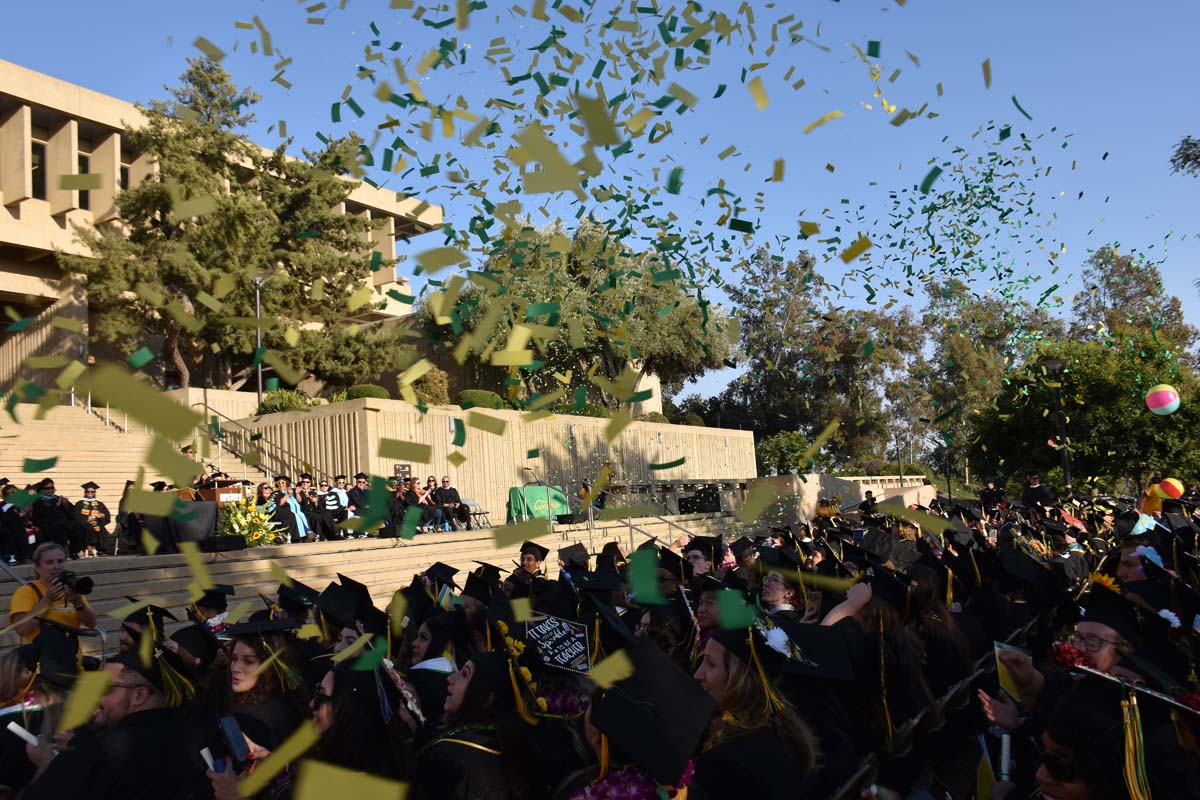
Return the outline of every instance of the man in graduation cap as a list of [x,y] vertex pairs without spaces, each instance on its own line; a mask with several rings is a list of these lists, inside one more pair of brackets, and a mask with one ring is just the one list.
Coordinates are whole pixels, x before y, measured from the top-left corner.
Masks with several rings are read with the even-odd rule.
[[508,579],[507,584],[511,584],[511,590],[510,597],[532,597],[537,588],[546,580],[543,569],[543,562],[549,553],[549,549],[531,541],[525,541],[520,547],[520,562],[518,567]]
[[66,798],[88,798],[92,800],[126,800],[130,798],[208,798],[212,791],[196,743],[201,740],[192,726],[175,710],[194,697],[194,687],[185,676],[186,669],[174,653],[156,641],[145,664],[137,652],[120,653],[103,667],[109,679],[107,692],[101,697],[91,725],[77,729],[69,747],[56,755],[45,740],[36,748],[30,748],[42,771],[20,796],[25,800],[62,800]]
[[[154,639],[165,639],[164,624],[166,618],[176,622],[178,618],[167,609],[153,604],[148,604],[127,615],[122,622],[119,637],[120,651],[125,652],[137,652],[143,635],[149,635]],[[136,597],[126,596],[127,601],[135,604],[140,602]]]
[[201,597],[197,599],[187,611],[188,618],[194,621],[211,627],[222,623],[228,610],[228,598],[233,596],[235,591],[232,586],[219,584],[215,584],[210,588],[204,591]]
[[112,555],[107,526],[111,520],[111,515],[104,503],[97,499],[96,493],[100,486],[91,480],[81,486],[84,492],[84,498],[76,502],[74,508],[86,525],[87,535],[84,556]]

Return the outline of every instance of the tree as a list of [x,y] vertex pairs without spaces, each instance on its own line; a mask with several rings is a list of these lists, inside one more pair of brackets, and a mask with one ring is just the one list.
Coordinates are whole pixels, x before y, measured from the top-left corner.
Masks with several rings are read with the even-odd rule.
[[[418,308],[419,326],[436,346],[462,347],[460,354],[477,373],[492,364],[495,354],[508,348],[533,351],[533,363],[509,367],[509,383],[514,398],[519,385],[531,396],[595,385],[610,406],[629,394],[640,375],[653,372],[666,384],[679,384],[727,361],[732,349],[726,316],[699,298],[692,287],[656,253],[636,253],[623,246],[600,225],[585,220],[570,238],[560,229],[509,228],[496,240],[483,269],[470,285],[455,276],[443,288],[424,299]],[[626,393],[612,390],[613,383],[620,383]]]
[[1200,140],[1191,136],[1185,136],[1178,144],[1172,156],[1171,161],[1173,172],[1188,174],[1195,176],[1200,175]]
[[[1187,404],[1170,417],[1158,417],[1144,408],[1144,394],[1172,367],[1171,358],[1151,345],[1150,336],[1142,335],[1140,355],[1131,363],[1126,352],[1097,341],[1057,341],[1042,352],[1065,361],[1060,383],[1068,430],[1067,442],[1060,442],[1057,436],[1053,378],[1034,362],[1009,371],[994,413],[974,417],[975,458],[993,474],[1014,476],[1034,468],[1057,475],[1062,445],[1069,445],[1074,483],[1078,488],[1097,483],[1101,488],[1135,490],[1155,471],[1186,476],[1200,471],[1200,414]],[[1187,367],[1179,367],[1173,381],[1184,396],[1192,396],[1197,386],[1197,375]]]
[[[335,213],[357,184],[341,177],[358,169],[358,140],[332,140],[322,152],[305,152],[303,161],[284,156],[284,145],[272,153],[259,150],[244,134],[259,96],[237,87],[218,63],[205,59],[191,59],[178,87],[169,90],[169,99],[149,103],[145,127],[128,132],[132,148],[152,158],[157,172],[117,197],[120,224],[76,232],[91,251],[90,256],[58,255],[63,269],[87,276],[90,305],[96,312],[93,334],[131,353],[147,341],[162,340],[165,358],[187,387],[198,364],[207,386],[251,365],[255,348],[255,277],[261,276],[264,346],[279,351],[279,364],[335,381],[352,374],[357,378],[391,368],[401,353],[394,333],[365,328],[356,334],[342,328],[340,323],[367,300],[361,293],[373,268],[366,235],[374,223],[359,216]],[[390,269],[392,262],[384,260],[375,267]],[[318,335],[311,330],[313,324],[326,328]]]

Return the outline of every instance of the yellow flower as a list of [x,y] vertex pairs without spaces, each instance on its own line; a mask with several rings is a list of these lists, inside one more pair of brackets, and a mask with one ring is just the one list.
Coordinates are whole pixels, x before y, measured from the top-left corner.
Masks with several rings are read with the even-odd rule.
[[527,667],[521,666],[519,669],[520,674],[526,682],[532,682],[532,675],[530,671]]
[[538,707],[542,712],[546,712],[548,708],[547,700],[543,697],[537,697],[536,700]]
[[1119,594],[1120,590],[1114,579],[1110,576],[1097,572],[1089,574],[1089,583],[1093,586],[1099,585],[1111,591]]

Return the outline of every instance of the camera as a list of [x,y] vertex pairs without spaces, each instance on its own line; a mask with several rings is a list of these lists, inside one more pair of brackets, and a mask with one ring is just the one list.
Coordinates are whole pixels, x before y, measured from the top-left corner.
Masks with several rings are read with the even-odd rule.
[[79,576],[73,572],[65,569],[59,576],[59,580],[62,585],[70,589],[80,595],[89,595],[93,590],[94,586],[94,582],[92,578],[87,576]]

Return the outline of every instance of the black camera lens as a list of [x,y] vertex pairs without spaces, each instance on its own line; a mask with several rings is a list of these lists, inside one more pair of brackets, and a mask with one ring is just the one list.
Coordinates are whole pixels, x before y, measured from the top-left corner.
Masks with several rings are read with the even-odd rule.
[[68,570],[64,570],[59,577],[60,582],[66,587],[81,595],[88,595],[93,591],[94,585],[93,579],[87,576],[78,576],[73,572]]

